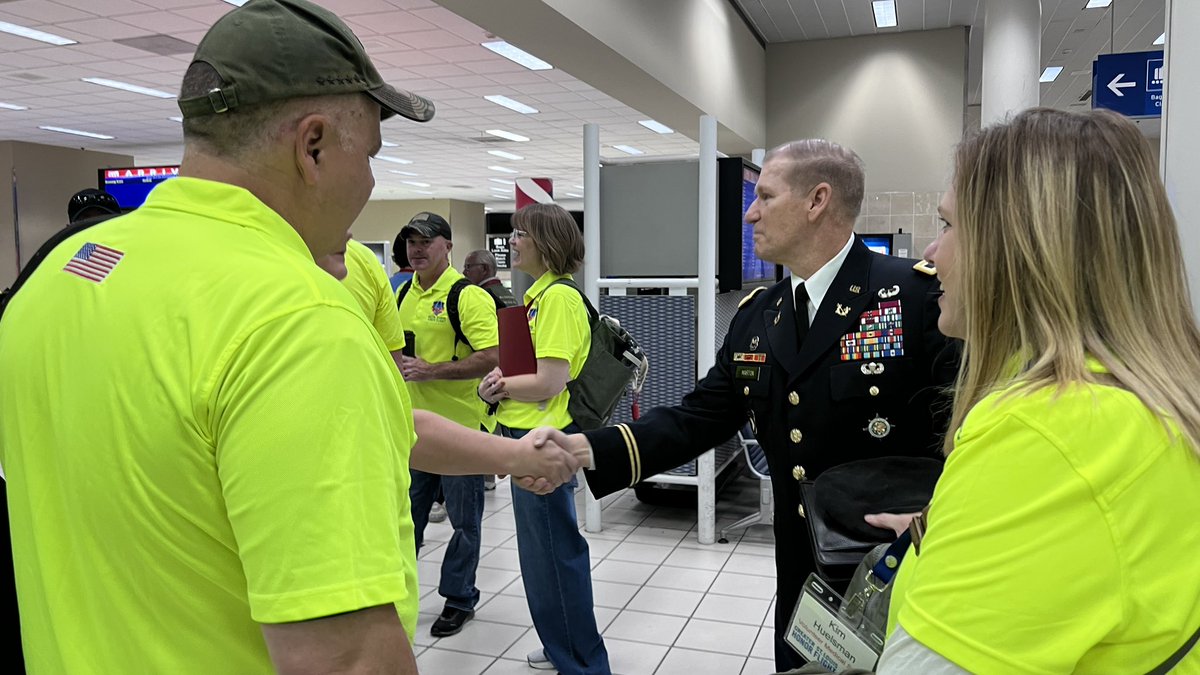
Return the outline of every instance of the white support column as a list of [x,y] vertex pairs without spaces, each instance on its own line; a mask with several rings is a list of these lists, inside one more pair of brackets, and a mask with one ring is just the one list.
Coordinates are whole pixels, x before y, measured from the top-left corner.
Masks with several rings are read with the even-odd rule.
[[1195,123],[1200,117],[1200,4],[1194,0],[1166,0],[1166,40],[1164,48],[1166,74],[1161,136],[1161,170],[1179,227],[1194,311],[1200,316],[1200,193],[1195,189],[1200,183],[1200,164],[1195,159],[1200,156],[1200,132]]
[[[710,115],[700,117],[699,183],[698,188],[699,203],[698,236],[697,342],[697,377],[703,377],[715,362],[716,285],[717,141],[717,119]],[[698,534],[700,543],[711,544],[715,542],[715,452],[710,449],[698,458],[697,465]]]
[[986,0],[983,40],[982,93],[981,121],[984,126],[1003,119],[1008,115],[1039,104],[1040,94],[1041,0]]
[[[584,279],[584,291],[595,307],[599,307],[599,280],[601,267],[599,174],[600,166],[599,125],[592,123],[584,124],[583,154],[584,158],[584,240],[585,246]],[[585,489],[585,530],[589,532],[597,532],[602,531],[601,504],[588,489]]]

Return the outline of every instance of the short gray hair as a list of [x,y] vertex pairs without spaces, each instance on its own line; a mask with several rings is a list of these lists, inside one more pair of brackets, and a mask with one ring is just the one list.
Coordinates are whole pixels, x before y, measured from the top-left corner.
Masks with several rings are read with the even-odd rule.
[[470,252],[465,259],[468,263],[473,260],[478,264],[483,264],[486,268],[489,276],[495,276],[497,269],[497,264],[494,256],[490,251],[483,249],[479,249]]
[[791,163],[788,180],[792,190],[807,191],[822,182],[826,182],[832,187],[833,199],[843,217],[852,222],[856,219],[860,212],[865,190],[865,166],[861,158],[848,148],[823,139],[805,139],[785,143],[770,150],[765,156],[764,163],[775,161],[787,161]]

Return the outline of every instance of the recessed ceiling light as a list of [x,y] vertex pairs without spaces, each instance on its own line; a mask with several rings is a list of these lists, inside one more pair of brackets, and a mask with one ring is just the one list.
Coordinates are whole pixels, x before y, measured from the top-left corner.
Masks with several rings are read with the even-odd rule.
[[1088,0],[1085,9],[1098,8],[1103,8],[1107,7],[1111,5],[1112,0]]
[[490,129],[485,131],[487,134],[517,142],[526,142],[530,140],[528,137],[499,129]]
[[388,172],[399,175],[410,176],[415,177],[420,175],[413,172],[398,170],[388,170]]
[[1165,32],[1159,35],[1159,37],[1154,40],[1153,45],[1165,45]]
[[183,121],[183,117],[179,116],[172,116],[168,118],[170,121],[174,121],[180,123],[184,122]]
[[17,111],[28,110],[28,107],[19,105],[0,102],[0,109],[10,110]]
[[552,65],[504,41],[482,42],[482,46],[491,51],[531,70],[548,70],[553,68]]
[[405,165],[414,163],[410,160],[399,158],[382,155],[378,155],[373,158],[376,160]]
[[644,151],[634,147],[627,145],[620,144],[611,146],[611,147],[627,154],[634,155],[643,155]]
[[654,120],[642,120],[637,123],[644,127],[659,134],[670,134],[674,133],[674,130]]
[[1040,77],[1039,82],[1046,83],[1055,81],[1064,68],[1061,66],[1048,66],[1043,72]]
[[174,99],[175,95],[163,91],[141,86],[123,82],[101,78],[88,77],[82,78],[82,81],[102,86],[164,99]]
[[522,114],[534,114],[539,112],[538,109],[502,95],[485,95],[485,100]]
[[381,141],[381,146],[390,148],[399,147],[399,144],[391,142],[384,140]]
[[61,133],[74,135],[103,140],[110,140],[115,138],[114,136],[78,130],[53,126],[38,126],[39,129]]
[[491,171],[492,170],[504,173],[515,174],[519,171],[506,167],[493,165],[488,167]]
[[237,7],[243,6],[248,0],[223,0],[226,2]]
[[60,36],[11,23],[0,21],[0,32],[2,32],[58,46],[72,45],[77,43],[77,41]]
[[488,181],[499,183],[507,186],[511,186],[513,182],[509,179],[489,178]]
[[893,0],[873,0],[872,6],[875,22],[877,28],[887,28],[896,27],[897,23],[896,8]]
[[513,153],[501,150],[489,150],[488,154],[499,157],[512,160],[522,160],[525,158],[523,156]]
[[581,194],[574,193],[572,192],[568,192],[564,194],[567,197],[578,198],[582,198]]
[[406,180],[402,180],[401,183],[417,187],[430,187],[430,184],[423,182]]
[[490,189],[494,192],[499,194],[508,195],[511,191],[503,188],[491,187]]

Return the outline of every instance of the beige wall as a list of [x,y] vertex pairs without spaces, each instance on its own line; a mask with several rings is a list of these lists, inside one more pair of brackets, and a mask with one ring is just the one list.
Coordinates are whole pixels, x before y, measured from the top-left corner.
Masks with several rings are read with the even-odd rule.
[[967,29],[961,28],[768,45],[767,53],[767,83],[766,116],[768,148],[797,138],[822,137],[848,146],[858,152],[867,165],[867,192],[929,192],[942,190],[950,174],[952,148],[962,137],[965,112],[965,83],[967,59]]
[[437,199],[433,200],[375,200],[369,201],[353,225],[352,231],[354,238],[360,241],[385,241],[391,243],[404,225],[418,212],[428,211],[445,217],[452,227],[454,247],[451,258],[452,264],[461,269],[461,263],[466,254],[472,250],[484,247],[485,222],[483,204],[458,200]]
[[[135,159],[131,156],[11,141],[0,142],[0,193],[5,193],[0,199],[0,285],[6,286],[16,279],[18,264],[23,265],[48,238],[67,224],[66,206],[70,197],[80,189],[97,186],[97,169],[116,166],[131,166]],[[12,201],[14,175],[15,181],[17,230],[14,227],[14,212]],[[19,234],[20,262],[17,261],[17,238]]]

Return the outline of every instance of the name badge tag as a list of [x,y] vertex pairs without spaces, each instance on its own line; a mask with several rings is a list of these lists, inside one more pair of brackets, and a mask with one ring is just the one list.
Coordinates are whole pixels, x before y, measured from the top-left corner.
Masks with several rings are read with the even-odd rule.
[[756,366],[737,366],[735,372],[735,379],[742,380],[750,380],[755,381],[759,380],[760,368]]
[[851,620],[841,612],[843,598],[831,589],[816,574],[809,574],[792,617],[785,640],[789,646],[806,659],[834,672],[852,668],[873,671],[883,650],[883,630],[859,619]]

